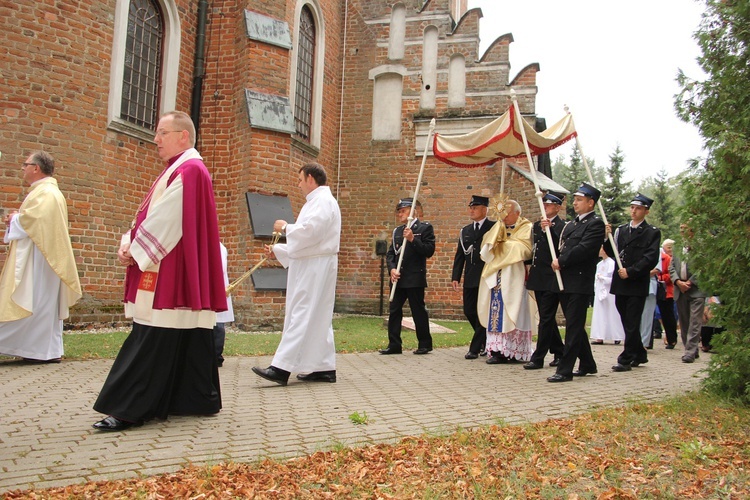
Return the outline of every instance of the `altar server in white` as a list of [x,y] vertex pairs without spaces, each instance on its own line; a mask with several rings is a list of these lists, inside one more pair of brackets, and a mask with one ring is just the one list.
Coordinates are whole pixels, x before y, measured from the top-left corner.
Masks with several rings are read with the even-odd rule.
[[341,226],[341,215],[339,207],[328,186],[326,172],[320,164],[308,163],[299,170],[299,187],[307,199],[295,223],[278,220],[274,222],[274,231],[286,234],[286,243],[266,247],[266,254],[275,256],[282,265],[288,269],[285,318],[282,338],[269,368],[252,367],[254,372],[263,378],[286,386],[291,372],[298,372],[297,379],[305,381],[336,382],[335,350],[332,321],[338,266]]

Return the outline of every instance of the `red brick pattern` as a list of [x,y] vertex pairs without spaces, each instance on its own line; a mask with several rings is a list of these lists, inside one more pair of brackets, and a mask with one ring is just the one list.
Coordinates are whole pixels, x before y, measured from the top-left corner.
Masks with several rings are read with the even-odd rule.
[[[433,118],[450,117],[499,115],[509,107],[509,87],[535,90],[538,65],[531,64],[511,79],[508,59],[512,35],[501,37],[483,54],[478,53],[479,10],[470,10],[453,31],[449,14],[453,1],[439,0],[406,2],[407,15],[405,59],[389,62],[387,46],[391,3],[384,0],[349,0],[345,39],[345,0],[320,1],[325,28],[325,55],[321,144],[319,152],[285,134],[249,127],[245,102],[245,89],[288,97],[292,51],[246,38],[244,8],[288,22],[293,35],[295,0],[265,2],[226,0],[210,2],[199,140],[198,146],[213,177],[223,241],[230,251],[229,275],[232,280],[261,259],[265,242],[252,236],[244,192],[289,195],[296,214],[304,201],[297,187],[297,170],[304,162],[317,161],[328,168],[329,182],[342,208],[343,226],[336,310],[376,314],[379,304],[380,258],[375,255],[375,240],[389,240],[395,222],[393,212],[397,198],[413,194],[422,157],[415,154],[414,121]],[[117,244],[161,166],[153,144],[106,128],[115,0],[84,2],[69,0],[20,0],[0,3],[0,43],[6,49],[0,59],[3,90],[0,95],[0,208],[18,208],[26,192],[18,167],[30,150],[45,149],[56,157],[58,168],[56,175],[69,204],[71,236],[85,296],[72,312],[72,324],[123,322],[121,303],[123,272],[116,259]],[[426,219],[436,227],[437,252],[429,262],[427,303],[433,317],[461,318],[461,296],[450,289],[450,273],[458,231],[468,220],[466,205],[472,194],[492,195],[500,189],[500,166],[462,171],[429,158],[420,191]],[[370,70],[385,64],[403,65],[402,138],[397,141],[371,141],[373,82],[367,77]],[[248,327],[279,327],[283,318],[284,292],[256,292],[248,280],[233,296],[237,322]],[[177,108],[190,111],[197,19],[197,0],[177,0],[182,32]],[[437,107],[428,113],[419,110],[422,35],[429,24],[439,28]],[[463,53],[467,68],[466,106],[463,110],[447,109],[448,64],[452,54]],[[532,185],[518,175],[508,173],[505,186],[533,218],[537,214]],[[533,116],[535,92],[518,97],[523,112]]]

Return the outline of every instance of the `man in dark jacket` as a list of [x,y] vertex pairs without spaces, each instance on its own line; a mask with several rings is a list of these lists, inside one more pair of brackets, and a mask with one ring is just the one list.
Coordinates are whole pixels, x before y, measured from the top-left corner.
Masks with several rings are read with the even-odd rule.
[[489,203],[488,197],[474,195],[469,203],[469,213],[472,223],[463,227],[460,233],[452,270],[452,286],[454,291],[459,291],[462,273],[464,275],[463,292],[463,298],[464,314],[474,330],[474,334],[468,351],[465,356],[466,359],[476,359],[484,350],[486,338],[486,328],[481,325],[477,312],[477,300],[481,274],[484,267],[484,262],[480,257],[481,244],[483,236],[496,222],[487,219],[487,211]]
[[[560,301],[566,320],[566,330],[563,354],[555,374],[547,379],[550,382],[564,382],[572,380],[573,376],[581,376],[598,373],[585,328],[586,317],[590,299],[594,292],[594,280],[599,251],[605,236],[604,222],[594,212],[594,207],[601,194],[599,190],[583,182],[573,196],[573,206],[577,217],[566,225],[560,237],[559,257],[552,262],[552,270],[560,270],[564,288],[560,295]],[[576,359],[580,359],[578,371],[573,372]],[[549,225],[542,222],[542,228]]]
[[[401,225],[394,229],[392,241],[387,253],[386,258],[391,280],[391,287],[397,287],[389,307],[388,335],[389,341],[388,347],[380,350],[380,354],[398,354],[402,352],[401,329],[404,302],[408,299],[419,345],[414,354],[422,355],[432,351],[432,339],[429,328],[429,321],[424,299],[426,284],[426,260],[435,253],[435,234],[431,225],[416,218],[409,223],[409,216],[414,198],[405,198],[398,201],[396,208],[396,215]],[[396,271],[401,252],[404,252],[400,271]],[[416,209],[421,208],[418,201]]]
[[[558,328],[556,319],[560,292],[556,276],[551,266],[552,257],[546,232],[541,226],[541,221],[536,221],[533,226],[532,259],[525,288],[534,292],[539,314],[538,336],[535,350],[529,362],[524,365],[524,369],[541,369],[544,365],[544,359],[547,353],[551,352],[554,358],[549,366],[557,366],[565,348]],[[545,219],[548,223],[556,256],[560,237],[566,223],[558,215],[562,206],[564,195],[550,192],[543,196],[543,202],[546,215]]]
[[[630,371],[631,367],[635,367],[648,362],[646,349],[641,336],[640,325],[646,298],[649,293],[651,270],[655,268],[659,260],[661,235],[660,230],[646,222],[645,218],[648,213],[653,200],[639,193],[630,203],[631,221],[618,227],[613,237],[623,266],[614,271],[610,293],[615,294],[615,303],[621,318],[625,335],[624,349],[617,359],[617,364],[611,368],[617,372]],[[612,258],[616,254],[608,240],[604,245],[605,252]],[[611,230],[611,226],[607,225],[607,235]]]

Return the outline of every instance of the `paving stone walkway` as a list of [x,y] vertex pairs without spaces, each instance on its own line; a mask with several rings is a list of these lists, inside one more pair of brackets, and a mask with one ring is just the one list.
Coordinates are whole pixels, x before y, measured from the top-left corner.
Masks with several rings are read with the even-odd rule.
[[[366,353],[337,355],[338,383],[304,383],[294,379],[284,388],[253,375],[252,366],[268,366],[272,357],[229,357],[220,371],[224,410],[214,417],[172,417],[119,433],[96,432],[90,425],[102,417],[91,408],[113,360],[71,361],[48,365],[30,365],[15,361],[0,361],[0,494],[13,489],[43,488],[97,480],[107,480],[175,471],[185,465],[299,456],[341,445],[352,446],[395,441],[405,436],[444,432],[501,422],[512,424],[571,416],[597,407],[618,405],[632,401],[652,401],[697,388],[709,355],[705,354],[693,364],[681,363],[681,350],[666,350],[659,344],[649,355],[650,363],[623,374],[609,371],[622,347],[611,345],[592,346],[600,373],[566,383],[549,384],[545,378],[555,372],[552,368],[527,372],[520,364],[487,365],[483,359],[464,360],[465,348],[438,349],[425,356]],[[355,425],[348,417],[355,412],[368,415],[368,425]]]

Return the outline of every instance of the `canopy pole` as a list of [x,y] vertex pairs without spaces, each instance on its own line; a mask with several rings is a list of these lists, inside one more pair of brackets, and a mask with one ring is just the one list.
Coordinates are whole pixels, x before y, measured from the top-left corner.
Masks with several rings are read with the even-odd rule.
[[[430,123],[429,129],[425,144],[421,165],[410,211],[407,221],[406,228],[411,228],[414,218],[414,214],[416,207],[420,188],[426,162],[428,150],[436,123],[435,117],[433,118]],[[404,253],[406,249],[407,240],[404,239],[399,256],[396,271],[400,272],[402,264]],[[392,284],[389,301],[392,301],[394,297],[397,284],[397,282]]]
[[501,183],[500,190],[501,194],[505,194],[505,176],[506,172],[507,160],[508,159],[504,158],[502,159],[501,178]]
[[[580,155],[589,180],[592,186],[595,184],[592,174],[582,148],[578,135],[577,133],[575,138],[576,142],[576,146]],[[608,239],[613,250],[614,256],[619,268],[623,268],[618,249],[613,237],[613,233],[611,231],[608,235]],[[597,202],[597,205],[603,221],[607,225],[609,224],[600,198]],[[567,104],[564,108],[566,114],[571,114],[571,118],[572,120],[572,115],[569,110]]]
[[[524,121],[518,104],[515,90],[511,88],[510,92],[512,101],[523,142],[527,159],[535,188],[535,195],[538,202],[542,217],[546,219],[546,213],[542,199],[543,195],[540,189],[535,167],[532,158],[528,144],[524,126]],[[552,236],[550,231],[543,231],[546,233],[549,247],[551,254],[553,260],[557,259],[557,256],[553,241]],[[555,273],[560,291],[564,289],[560,271],[555,269]]]

